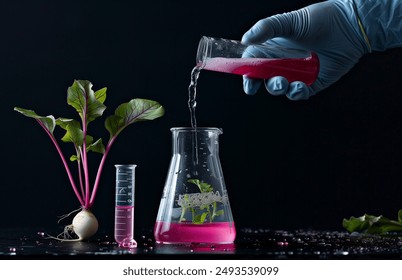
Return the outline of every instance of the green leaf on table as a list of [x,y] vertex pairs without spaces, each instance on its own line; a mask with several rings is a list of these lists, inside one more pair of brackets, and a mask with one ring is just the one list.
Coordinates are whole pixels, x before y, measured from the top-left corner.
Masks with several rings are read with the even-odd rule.
[[87,125],[92,121],[101,116],[106,108],[107,107],[103,104],[106,98],[106,88],[101,89],[95,92],[93,91],[91,82],[86,80],[75,80],[72,86],[69,87],[67,91],[67,103],[76,109],[80,116],[82,120],[85,120],[85,125]]
[[18,107],[14,107],[14,110],[22,114],[27,117],[33,118],[39,121],[44,127],[47,130],[53,135],[54,127],[55,129],[56,123],[55,119],[52,115],[46,116],[40,116],[36,114],[33,110],[26,109]]
[[402,222],[398,221],[391,220],[385,217],[381,216],[375,216],[366,214],[357,218],[352,216],[348,219],[343,219],[343,227],[350,232],[360,232],[372,234],[382,234],[387,232],[396,231],[402,231]]
[[114,114],[108,117],[105,122],[105,126],[110,134],[110,138],[117,136],[124,128],[133,123],[141,121],[151,120],[155,119],[164,115],[164,109],[158,102],[151,100],[137,98],[125,103],[124,103],[117,107]]

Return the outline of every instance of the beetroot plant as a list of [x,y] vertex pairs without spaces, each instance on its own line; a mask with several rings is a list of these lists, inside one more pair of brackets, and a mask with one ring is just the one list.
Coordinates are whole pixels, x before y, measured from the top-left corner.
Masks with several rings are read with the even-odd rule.
[[[72,224],[65,227],[64,232],[57,238],[61,240],[71,240],[78,241],[88,239],[96,233],[98,228],[98,222],[95,215],[90,211],[94,204],[100,181],[101,176],[106,159],[114,142],[119,134],[128,126],[136,122],[156,119],[164,115],[164,108],[157,102],[152,100],[136,98],[129,101],[118,106],[114,113],[105,119],[105,127],[109,134],[109,138],[105,146],[101,138],[96,140],[88,132],[88,127],[91,122],[102,116],[106,108],[105,104],[107,88],[103,88],[96,91],[92,90],[92,82],[85,80],[75,80],[73,84],[67,89],[67,103],[77,111],[80,117],[80,121],[73,119],[60,117],[56,119],[53,115],[43,116],[38,115],[32,110],[16,107],[13,109],[27,117],[33,118],[45,131],[50,138],[56,149],[62,161],[73,191],[81,206],[73,220]],[[58,126],[66,132],[60,141],[73,143],[75,154],[71,155],[68,162],[54,134],[55,127]],[[102,154],[94,182],[91,184],[90,180],[88,162],[88,151]],[[73,174],[70,169],[71,161],[76,163],[77,172]],[[72,239],[70,233],[74,233],[79,237]]]

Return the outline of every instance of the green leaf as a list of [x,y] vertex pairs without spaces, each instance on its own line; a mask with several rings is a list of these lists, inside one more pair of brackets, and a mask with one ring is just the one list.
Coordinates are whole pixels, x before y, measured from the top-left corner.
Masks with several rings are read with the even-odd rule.
[[203,182],[201,182],[199,187],[200,187],[201,192],[211,192],[213,189],[211,185],[207,183]]
[[76,161],[78,160],[78,156],[77,155],[74,155],[70,156],[70,161],[73,161],[71,162]]
[[63,122],[63,124],[64,125],[60,126],[66,130],[66,134],[60,139],[64,142],[71,142],[75,144],[76,146],[81,147],[83,143],[84,135],[79,122],[74,120],[71,120],[71,121],[67,123]]
[[196,215],[193,220],[193,223],[196,224],[203,224],[205,221],[208,214],[207,212],[204,212],[200,215]]
[[361,232],[373,234],[381,234],[392,231],[402,231],[402,223],[397,221],[391,220],[382,216],[376,216],[366,214],[357,218],[352,216],[350,219],[343,219],[343,227],[347,229],[350,232]]
[[91,151],[103,154],[105,152],[105,148],[103,144],[102,139],[98,139],[97,141],[87,146],[87,151]]
[[213,191],[213,189],[211,185],[207,183],[203,182],[198,179],[188,179],[187,182],[195,184],[199,188],[201,193],[204,193]]
[[58,117],[60,118],[56,119],[56,125],[57,125],[64,129],[65,130],[67,130],[67,126],[71,123],[74,122],[78,122],[73,119]]
[[39,121],[44,127],[47,131],[48,130],[52,135],[56,124],[55,118],[51,115],[47,116],[40,116],[36,114],[33,110],[25,109],[17,107],[15,107],[14,110],[22,114],[27,117],[33,118]]
[[209,210],[209,204],[205,204],[203,206],[202,204],[199,208],[201,209],[199,210],[205,210],[205,209]]
[[117,136],[124,128],[133,123],[141,121],[151,120],[155,119],[164,115],[164,108],[157,102],[152,100],[142,99],[137,98],[132,100],[117,107],[114,114],[108,117],[105,122],[105,126],[110,134],[110,138]]
[[353,216],[348,219],[343,219],[343,227],[347,229],[350,232],[361,232],[369,228],[369,221],[366,220],[365,217],[366,216],[358,217],[357,218]]
[[215,212],[214,213],[214,217],[219,216],[224,214],[224,210],[219,210]]
[[[83,143],[83,139],[84,135],[79,122],[75,120],[71,119],[63,118],[59,118],[55,121],[57,125],[66,130],[66,134],[60,139],[64,142],[70,142],[74,143],[76,147],[82,147]],[[87,151],[91,151],[103,154],[105,152],[105,148],[102,142],[102,139],[98,139],[97,141],[93,143],[93,137],[87,134],[86,139]],[[75,155],[69,158],[72,161],[78,160],[78,154],[76,157]]]
[[108,130],[110,134],[110,138],[111,138],[119,133],[124,127],[123,118],[119,116],[115,115],[111,115],[106,119],[105,124],[106,129]]
[[85,125],[87,125],[96,118],[101,116],[106,108],[103,104],[106,98],[106,88],[99,90],[95,93],[92,89],[92,83],[88,81],[84,80],[75,80],[72,86],[69,87],[67,91],[67,103],[76,109],[80,116],[83,121],[85,120]]
[[187,182],[191,183],[196,185],[200,190],[201,192],[200,184],[200,180],[198,179],[188,179]]
[[93,94],[95,94],[95,98],[100,102],[101,102],[103,105],[106,99],[106,94],[107,88],[105,87],[101,89],[100,89]]
[[188,179],[187,182],[192,183],[198,186],[200,182],[200,180],[198,179]]
[[398,222],[402,223],[402,210],[401,208],[398,212]]

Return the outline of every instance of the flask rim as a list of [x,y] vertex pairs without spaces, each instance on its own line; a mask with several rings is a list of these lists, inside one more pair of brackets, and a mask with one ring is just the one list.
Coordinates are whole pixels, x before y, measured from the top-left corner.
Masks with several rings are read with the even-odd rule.
[[196,62],[197,67],[201,68],[202,69],[205,65],[205,59],[211,56],[212,42],[215,38],[204,36],[200,39],[199,44],[197,49]]

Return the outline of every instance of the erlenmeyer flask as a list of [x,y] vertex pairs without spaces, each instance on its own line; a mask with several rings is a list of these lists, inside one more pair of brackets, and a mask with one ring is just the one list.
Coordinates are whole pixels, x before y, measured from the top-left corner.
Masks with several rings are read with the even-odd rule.
[[214,243],[218,244],[233,243],[236,235],[235,227],[219,158],[219,141],[218,137],[223,131],[218,128],[202,128],[181,127],[172,129],[173,153],[160,204],[154,231],[155,240],[159,243]]

